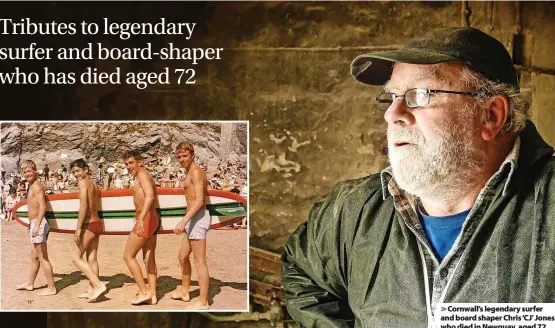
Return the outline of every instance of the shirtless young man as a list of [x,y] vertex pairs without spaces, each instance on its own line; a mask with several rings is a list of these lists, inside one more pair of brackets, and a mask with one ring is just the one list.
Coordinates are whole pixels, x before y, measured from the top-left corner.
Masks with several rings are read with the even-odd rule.
[[[70,169],[78,180],[79,196],[80,203],[77,227],[75,231],[74,240],[76,244],[73,254],[72,261],[87,278],[90,283],[89,288],[87,292],[78,296],[81,298],[88,298],[88,302],[93,302],[102,294],[107,290],[105,285],[99,279],[99,268],[97,258],[97,253],[100,235],[104,228],[103,221],[99,218],[97,208],[100,197],[100,189],[91,178],[88,164],[82,159],[78,159],[70,163]],[[83,260],[82,256],[86,252],[87,261]]]
[[[135,225],[129,236],[124,254],[124,259],[131,273],[139,288],[139,293],[136,299],[132,303],[133,305],[146,304],[157,304],[156,290],[157,270],[155,259],[155,251],[157,239],[156,235],[160,227],[160,217],[157,211],[159,207],[156,191],[155,182],[142,165],[140,155],[135,151],[130,151],[125,153],[122,157],[130,174],[136,179],[133,188],[133,195],[134,205],[136,210]],[[146,286],[141,269],[138,262],[135,257],[141,248],[143,252],[143,258],[147,272],[149,287]]]
[[198,301],[189,308],[193,309],[202,310],[209,309],[208,299],[209,281],[209,277],[208,268],[206,260],[206,236],[212,220],[206,207],[206,201],[209,199],[207,193],[207,181],[205,172],[194,161],[194,150],[192,144],[185,142],[181,142],[176,149],[176,155],[181,167],[183,167],[187,173],[184,183],[184,190],[187,206],[186,216],[177,224],[174,230],[175,234],[180,234],[186,231],[186,235],[183,239],[178,255],[179,260],[182,272],[182,286],[181,291],[174,291],[171,296],[174,299],[182,300],[186,302],[190,300],[189,292],[191,273],[191,266],[189,258],[192,251],[193,254],[199,282],[200,294]]
[[41,296],[55,295],[57,293],[54,281],[52,266],[48,259],[47,242],[49,231],[49,226],[45,217],[46,209],[46,200],[45,191],[42,185],[38,179],[36,164],[30,160],[25,160],[21,167],[23,176],[29,183],[29,188],[27,198],[28,212],[28,216],[30,220],[29,231],[32,246],[31,255],[31,266],[27,282],[16,286],[16,290],[28,290],[30,291],[34,289],[34,282],[38,273],[39,268],[41,265],[47,281],[48,285],[47,289],[38,293]]

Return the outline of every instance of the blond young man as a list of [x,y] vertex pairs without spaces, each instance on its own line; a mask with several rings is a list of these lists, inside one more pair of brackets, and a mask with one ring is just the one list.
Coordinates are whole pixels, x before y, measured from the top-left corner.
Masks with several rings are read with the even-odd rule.
[[31,265],[27,282],[16,286],[16,290],[26,290],[30,291],[34,289],[34,282],[41,266],[46,277],[48,287],[37,294],[41,296],[48,296],[57,294],[54,282],[52,266],[48,258],[47,243],[49,232],[49,226],[45,217],[46,207],[46,200],[45,191],[42,185],[38,179],[36,164],[30,160],[25,160],[21,167],[23,176],[29,183],[29,188],[27,196],[28,214],[30,223],[29,227],[30,241],[32,246],[31,251]]
[[209,281],[209,277],[208,268],[206,260],[206,236],[211,223],[211,218],[209,212],[206,207],[208,197],[207,192],[207,180],[205,172],[194,161],[194,150],[193,145],[187,142],[181,142],[176,148],[176,155],[180,164],[185,170],[187,174],[184,183],[184,190],[187,206],[187,211],[185,216],[176,226],[174,232],[177,234],[186,233],[182,241],[178,256],[182,272],[182,286],[181,291],[174,291],[171,298],[188,302],[190,299],[189,293],[191,274],[191,266],[189,258],[190,254],[193,253],[199,282],[200,294],[198,301],[192,304],[189,308],[199,310],[209,309],[208,299]]

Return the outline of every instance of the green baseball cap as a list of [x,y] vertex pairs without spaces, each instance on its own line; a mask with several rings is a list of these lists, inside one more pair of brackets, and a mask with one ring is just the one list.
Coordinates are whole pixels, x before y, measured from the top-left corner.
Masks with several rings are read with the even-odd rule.
[[491,36],[475,28],[453,28],[440,29],[421,34],[408,42],[401,48],[396,50],[376,52],[361,55],[355,58],[351,64],[351,75],[359,82],[370,85],[383,85],[390,79],[393,63],[426,64],[434,64],[446,62],[458,62],[481,74],[490,80],[508,84],[519,90],[519,85],[516,71],[511,57],[502,43]]

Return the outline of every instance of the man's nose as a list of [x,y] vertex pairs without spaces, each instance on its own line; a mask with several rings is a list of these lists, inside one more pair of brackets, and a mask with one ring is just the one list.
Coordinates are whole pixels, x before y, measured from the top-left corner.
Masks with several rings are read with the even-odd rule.
[[413,124],[415,120],[414,116],[411,111],[407,107],[402,97],[397,97],[391,104],[386,111],[384,115],[384,118],[388,124],[408,125]]

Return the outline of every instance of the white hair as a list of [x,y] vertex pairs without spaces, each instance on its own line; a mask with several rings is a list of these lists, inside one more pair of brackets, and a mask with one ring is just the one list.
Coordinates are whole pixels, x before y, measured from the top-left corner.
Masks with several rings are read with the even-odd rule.
[[502,131],[507,132],[513,132],[518,133],[524,129],[528,115],[529,104],[526,100],[522,98],[518,89],[511,85],[489,80],[489,79],[465,66],[464,65],[460,75],[460,84],[466,88],[467,88],[479,94],[475,97],[480,100],[486,100],[495,95],[505,95],[507,98],[509,107],[508,111],[507,120],[504,125]]

